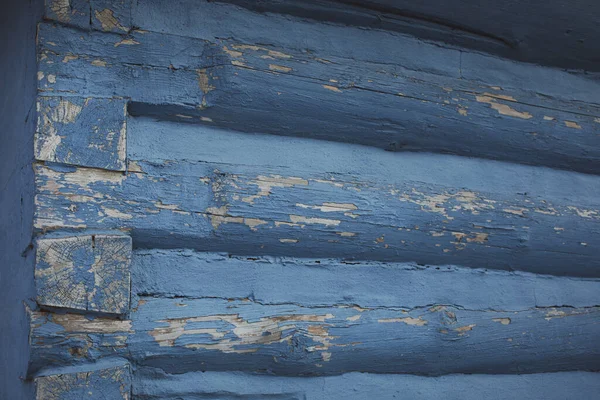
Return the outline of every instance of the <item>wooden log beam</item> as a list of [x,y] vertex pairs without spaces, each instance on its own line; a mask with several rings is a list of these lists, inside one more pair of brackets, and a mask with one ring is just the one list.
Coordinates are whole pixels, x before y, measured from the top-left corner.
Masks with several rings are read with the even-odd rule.
[[[302,39],[305,44],[315,45],[321,39],[296,34],[298,25],[310,25],[316,28],[319,24],[305,21],[332,22],[341,25],[358,26],[363,31],[375,32],[385,30],[391,36],[401,37],[408,33],[423,40],[445,43],[446,47],[457,46],[536,64],[550,65],[572,70],[599,71],[592,55],[598,50],[595,38],[595,17],[600,11],[596,2],[585,0],[574,4],[559,0],[541,6],[535,2],[525,4],[512,0],[500,4],[487,2],[453,0],[423,3],[393,0],[374,0],[357,2],[353,0],[325,0],[313,1],[299,0],[275,1],[221,0],[203,3],[192,0],[117,0],[70,0],[70,8],[65,8],[62,0],[47,0],[46,5],[46,19],[82,28],[125,33],[134,26],[147,30],[199,37],[211,35],[218,37],[232,37],[231,32],[248,36],[253,43],[258,38],[265,44]],[[280,30],[283,22],[296,28],[286,34],[270,35],[264,33]],[[301,17],[296,20],[276,13]],[[230,23],[220,23],[226,18]],[[240,6],[251,11],[246,13]],[[332,42],[321,42],[326,45]]]
[[133,255],[132,265],[134,306],[127,320],[96,318],[75,314],[32,313],[32,352],[30,373],[35,375],[40,368],[79,367],[117,357],[125,358],[139,366],[155,366],[169,373],[211,370],[267,371],[285,375],[334,374],[350,371],[436,375],[452,373],[513,373],[597,369],[599,347],[593,337],[598,334],[599,281],[451,267],[430,268],[404,264],[358,263],[349,265],[338,260],[243,258],[185,251],[136,250]]
[[573,370],[597,370],[600,366],[600,345],[596,339],[600,333],[600,308],[535,308],[512,312],[460,309],[448,306],[435,306],[412,309],[378,308],[370,309],[346,306],[309,307],[292,304],[264,305],[248,300],[165,298],[141,297],[129,320],[124,321],[71,314],[32,313],[31,341],[32,345],[31,369],[33,373],[42,366],[60,366],[94,362],[110,357],[126,357],[137,365],[158,367],[168,373],[182,373],[201,370],[222,370],[261,371],[285,375],[337,374],[351,371],[437,375],[456,373],[525,373]]
[[599,276],[599,264],[594,250],[600,243],[598,225],[600,217],[598,177],[582,174],[449,156],[383,152],[379,149],[305,139],[289,139],[263,135],[256,136],[132,118],[129,125],[129,170],[127,174],[93,169],[51,165],[37,165],[36,228],[40,230],[71,229],[120,229],[130,231],[136,247],[184,247],[241,254],[263,254],[418,262],[433,264],[450,264],[576,276]]
[[350,373],[338,376],[318,377],[291,377],[271,376],[230,372],[217,372],[189,373],[178,375],[167,374],[158,369],[140,368],[135,372],[133,392],[136,399],[145,400],[178,400],[182,398],[193,398],[199,394],[211,398],[231,398],[287,400],[316,400],[325,398],[332,400],[362,400],[366,398],[389,399],[397,398],[431,400],[447,398],[470,400],[505,400],[533,398],[541,398],[549,400],[562,400],[574,397],[593,398],[600,390],[600,380],[597,373],[584,372],[514,375],[457,375],[438,377],[423,377],[408,375],[391,375],[356,373]]
[[[391,54],[383,61],[341,51],[321,49],[319,54],[299,50],[293,43],[283,43],[291,47],[262,46],[244,43],[243,39],[209,40],[135,31],[126,36],[110,33],[84,32],[43,24],[40,28],[40,62],[39,89],[47,94],[107,97],[119,96],[131,99],[129,113],[211,125],[247,132],[260,132],[364,144],[391,150],[430,151],[505,160],[596,173],[600,171],[600,135],[600,113],[597,83],[565,72],[519,64],[400,38],[407,51]],[[356,41],[366,46],[388,40],[379,33],[357,33]],[[351,28],[326,26],[319,33],[341,39],[357,32],[344,31]]]
[[353,0],[323,0],[317,1],[295,0],[282,2],[275,0],[258,1],[246,0],[217,0],[222,2],[235,4],[259,13],[281,13],[314,20],[360,26],[366,29],[382,29],[411,34],[424,39],[433,40],[499,55],[505,57],[538,64],[553,65],[561,68],[600,71],[599,66],[591,55],[600,51],[596,37],[595,18],[600,16],[600,8],[597,2],[591,0],[574,3],[562,0],[541,4],[510,1],[500,3],[485,1],[451,1],[423,2],[388,0],[357,1]]
[[134,251],[131,265],[133,305],[139,296],[167,298],[201,298],[252,299],[259,304],[272,305],[288,303],[301,304],[307,307],[318,307],[331,304],[369,308],[386,308],[409,309],[437,305],[447,305],[460,309],[514,312],[529,308],[550,308],[556,306],[579,308],[600,304],[600,281],[595,279],[565,278],[534,274],[443,266],[422,266],[412,263],[349,262],[335,259],[311,259],[284,257],[245,257],[185,250],[139,250]]

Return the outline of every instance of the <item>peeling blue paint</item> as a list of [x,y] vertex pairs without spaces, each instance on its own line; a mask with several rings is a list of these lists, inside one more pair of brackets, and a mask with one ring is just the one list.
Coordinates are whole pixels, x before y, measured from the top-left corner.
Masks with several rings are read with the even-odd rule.
[[[206,370],[217,371],[237,370],[252,372],[265,372],[281,375],[333,375],[353,371],[380,373],[405,373],[423,375],[442,375],[456,373],[486,373],[493,374],[550,372],[568,370],[597,370],[600,351],[598,340],[598,307],[572,308],[534,308],[511,312],[461,309],[451,306],[428,306],[409,309],[338,306],[310,307],[291,303],[264,305],[251,300],[235,300],[220,298],[158,298],[141,296],[127,321],[98,318],[93,320],[74,314],[33,313],[31,373],[44,366],[77,365],[116,356],[127,357],[136,365],[157,367],[168,373],[181,373]],[[62,326],[62,330],[53,334],[42,328],[47,324]]]
[[[556,0],[538,12],[518,11],[513,3],[494,6],[494,12],[507,18],[479,18],[480,12],[448,13],[451,2],[423,13],[420,5],[374,0],[359,5],[342,0],[272,2],[166,0],[46,0],[46,19],[38,29],[38,128],[35,144],[35,232],[38,236],[36,280],[38,308],[32,303],[29,376],[36,379],[38,398],[235,399],[462,398],[586,398],[597,391],[599,361],[600,266],[596,252],[600,242],[600,99],[595,75],[512,61],[516,59],[588,68],[596,43],[571,43],[589,34],[591,18],[581,12],[584,3],[565,9]],[[580,22],[577,34],[563,34],[562,30],[575,14]],[[555,37],[550,48],[538,36]],[[509,18],[512,33],[500,25]],[[540,23],[561,15],[555,24]]]
[[38,160],[93,167],[114,170],[125,170],[126,103],[124,99],[103,99],[66,97],[39,97],[37,106],[38,112],[38,123],[35,144],[35,155]]
[[129,264],[131,257],[131,237],[115,234],[109,235],[101,234],[91,235],[83,234],[55,238],[43,237],[37,240],[36,267],[35,276],[38,305],[50,307],[59,307],[63,309],[97,312],[108,314],[124,314],[129,311],[130,291],[130,277]]
[[[222,40],[203,35],[197,39],[134,31],[128,36],[95,32],[86,33],[42,24],[40,70],[44,75],[38,86],[46,94],[106,97],[121,96],[131,99],[129,113],[185,122],[201,123],[241,131],[316,138],[335,141],[364,144],[394,151],[429,151],[482,157],[596,173],[600,153],[597,153],[600,110],[597,84],[584,78],[555,70],[518,64],[479,55],[462,56],[459,50],[442,48],[405,38],[399,38],[405,47],[414,46],[414,51],[388,54],[385,65],[376,65],[365,54],[360,57],[352,52],[330,56],[325,63],[313,52],[307,54],[294,48],[245,44],[245,39]],[[380,45],[386,35],[356,31],[357,39]],[[337,39],[347,28],[327,26],[322,33]],[[453,68],[431,71],[430,66],[448,66]],[[305,24],[298,29],[314,29],[314,24]],[[498,71],[493,75],[482,75],[482,71]],[[65,63],[61,61],[70,56],[77,58]],[[77,77],[82,74],[89,78],[83,81]]]
[[144,368],[139,370],[135,379],[134,390],[135,397],[144,400],[158,399],[165,400],[196,400],[199,395],[221,400],[243,399],[248,400],[270,399],[275,400],[315,400],[319,399],[346,400],[363,400],[367,398],[388,399],[413,399],[436,400],[442,398],[453,399],[476,400],[483,398],[493,400],[507,400],[536,397],[551,400],[558,400],[574,398],[594,398],[600,390],[600,385],[597,374],[584,372],[522,375],[455,375],[433,378],[404,375],[391,375],[356,373],[349,373],[340,376],[309,378],[262,376],[232,372],[225,373],[211,372],[176,375],[166,374],[158,369]]

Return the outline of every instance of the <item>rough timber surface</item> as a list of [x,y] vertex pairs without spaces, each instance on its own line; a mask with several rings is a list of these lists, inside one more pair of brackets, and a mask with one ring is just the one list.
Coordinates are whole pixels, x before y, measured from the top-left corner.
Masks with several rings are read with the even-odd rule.
[[38,127],[35,138],[35,156],[37,160],[55,162],[114,170],[125,171],[126,143],[126,101],[122,99],[104,99],[65,97],[38,97],[37,109],[38,113]]
[[253,39],[259,38],[266,44],[297,39],[297,29],[282,35],[269,35],[264,33],[283,24],[294,25],[301,22],[308,26],[328,25],[355,26],[370,32],[385,31],[393,36],[412,35],[424,41],[444,42],[449,46],[490,53],[517,60],[575,70],[599,71],[595,55],[598,51],[596,24],[600,8],[594,0],[582,0],[574,3],[563,0],[554,0],[550,2],[530,1],[526,3],[511,0],[500,3],[487,1],[457,0],[431,2],[399,0],[371,0],[367,1],[341,0],[259,0],[237,0],[199,1],[193,0],[72,0],[68,3],[63,0],[46,0],[46,18],[65,24],[104,31],[126,33],[135,27],[161,32],[175,33],[180,35],[230,37],[236,35]]
[[43,237],[37,240],[37,255],[35,277],[38,304],[44,306],[103,313],[123,314],[129,311],[130,297],[130,276],[129,265],[131,257],[131,238],[122,234],[105,235],[107,234],[89,235],[83,234],[58,237]]
[[262,254],[404,261],[526,271],[562,275],[598,277],[600,265],[594,249],[600,244],[599,219],[600,178],[590,175],[459,157],[427,154],[393,153],[362,146],[262,135],[246,135],[187,125],[142,120],[129,122],[129,173],[66,166],[36,165],[36,228],[43,230],[70,229],[118,229],[130,231],[136,247],[189,248],[245,254]]
[[104,400],[106,399],[116,400],[120,399],[125,400],[131,400],[131,380],[130,369],[128,365],[119,366],[103,369],[85,370],[78,372],[63,373],[52,375],[42,376],[35,379],[36,391],[36,400]]
[[290,375],[329,375],[352,371],[438,375],[454,373],[530,373],[575,370],[597,370],[600,350],[594,337],[599,330],[599,281],[451,267],[420,267],[413,264],[349,263],[332,260],[227,257],[222,255],[180,251],[136,250],[132,256],[133,306],[128,319],[92,318],[75,314],[32,313],[32,374],[46,367],[61,368],[99,362],[116,357],[125,358],[137,365],[157,367],[168,373],[239,370]]
[[505,1],[501,3],[489,1],[471,0],[416,1],[402,0],[374,0],[366,1],[344,0],[293,0],[289,1],[269,0],[256,1],[250,0],[217,0],[222,2],[235,4],[260,13],[279,13],[326,22],[359,26],[368,29],[379,29],[411,34],[424,39],[439,41],[458,46],[497,54],[501,56],[534,63],[552,65],[563,68],[600,71],[596,55],[600,50],[597,39],[597,21],[600,16],[600,7],[595,0],[579,1],[575,3],[566,0],[540,1]]
[[456,375],[432,378],[407,375],[390,375],[359,373],[350,373],[339,376],[303,378],[274,376],[262,376],[233,372],[220,372],[190,373],[179,375],[166,374],[158,369],[144,368],[138,370],[134,378],[134,395],[137,400],[194,400],[206,398],[225,400],[242,399],[255,400],[269,399],[276,400],[363,400],[369,398],[386,400],[397,399],[421,399],[425,400],[452,399],[475,400],[506,400],[536,398],[551,400],[578,399],[593,399],[600,390],[600,381],[597,374],[588,372],[576,372],[526,375]]
[[[135,30],[125,36],[117,33],[78,30],[47,24],[40,25],[40,63],[39,88],[45,95],[107,97],[118,96],[130,99],[129,112],[134,115],[145,115],[182,122],[205,124],[253,133],[260,132],[363,144],[393,151],[427,151],[482,157],[594,173],[600,171],[600,85],[591,80],[554,69],[524,64],[438,46],[407,37],[391,37],[384,33],[341,27],[293,22],[303,37],[323,36],[336,43],[329,48],[308,51],[293,43],[282,43],[265,46],[239,38],[219,39],[202,35],[198,38]],[[385,57],[372,51],[383,46],[404,49],[387,53]],[[349,35],[360,45],[347,48]]]
[[458,309],[504,311],[508,313],[536,307],[547,308],[558,306],[580,308],[600,304],[600,281],[596,279],[562,278],[547,275],[465,268],[453,266],[421,266],[411,263],[351,262],[334,259],[324,259],[280,257],[246,257],[215,253],[196,252],[189,250],[153,250],[137,249],[132,256],[132,291],[135,305],[136,297],[253,299],[257,303],[269,305],[291,303],[314,307],[331,304],[372,308],[392,307],[406,309],[438,305],[449,305]]
[[252,1],[144,0],[46,0],[46,20],[38,27],[38,128],[35,144],[35,233],[39,236],[37,273],[38,307],[31,310],[29,373],[44,398],[136,398],[150,400],[372,398],[587,398],[598,392],[600,362],[600,263],[596,250],[600,245],[600,87],[597,72],[594,16],[599,7],[584,2],[567,6],[560,0],[543,5],[446,3],[436,5],[383,0]]
[[599,307],[571,308],[567,307],[531,308],[513,312],[461,309],[450,306],[419,307],[414,309],[384,308],[362,308],[357,306],[335,305],[316,307],[292,304],[266,305],[248,299],[238,300],[215,298],[158,298],[141,296],[132,311],[130,319],[123,321],[105,318],[92,319],[82,315],[36,312],[32,313],[32,373],[45,366],[62,366],[96,362],[109,357],[126,357],[136,365],[157,367],[168,373],[232,370],[272,373],[282,375],[328,375],[354,371],[381,373],[406,373],[424,375],[442,375],[456,373],[483,373],[496,374],[549,372],[573,370],[599,370],[600,343],[596,339],[600,333]]

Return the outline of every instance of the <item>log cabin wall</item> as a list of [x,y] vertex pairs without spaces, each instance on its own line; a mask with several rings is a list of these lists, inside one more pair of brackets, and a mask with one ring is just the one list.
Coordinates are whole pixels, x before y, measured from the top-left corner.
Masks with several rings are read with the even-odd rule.
[[[38,27],[37,126],[34,144],[35,204],[36,305],[31,312],[29,377],[36,379],[37,398],[231,399],[406,398],[592,398],[600,389],[600,269],[600,86],[589,40],[577,47],[570,42],[593,34],[590,25],[582,22],[573,37],[556,37],[556,46],[566,49],[560,58],[540,48],[541,37],[492,25],[488,29],[447,10],[398,9],[383,1],[260,2],[176,0],[47,0],[45,19]],[[523,17],[499,7],[497,18],[510,18],[516,28]],[[530,28],[546,39],[566,23],[561,19],[554,31]],[[544,18],[556,15],[550,6]]]

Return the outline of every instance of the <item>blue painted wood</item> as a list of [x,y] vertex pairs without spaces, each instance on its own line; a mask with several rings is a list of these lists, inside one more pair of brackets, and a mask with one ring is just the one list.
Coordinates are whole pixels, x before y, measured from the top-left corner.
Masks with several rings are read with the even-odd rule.
[[[120,96],[131,98],[130,113],[187,122],[206,123],[241,131],[270,133],[365,144],[391,150],[431,151],[506,160],[597,173],[600,110],[597,83],[564,72],[529,66],[433,46],[405,39],[415,56],[391,54],[386,65],[333,51],[321,57],[292,48],[244,44],[241,38],[209,41],[136,31],[127,36],[93,32],[85,34],[44,24],[41,28],[41,72],[40,89],[46,93],[74,94],[99,97]],[[371,35],[358,40],[374,44],[382,40],[380,36]],[[326,32],[339,37],[345,28],[327,27]],[[69,62],[58,62],[68,56],[77,58]],[[82,74],[88,77],[85,81],[77,78]]]
[[598,276],[598,264],[594,249],[599,243],[598,230],[600,187],[596,176],[448,156],[384,152],[378,149],[305,139],[289,139],[270,136],[251,136],[173,124],[130,121],[130,171],[127,175],[73,167],[37,166],[36,227],[42,229],[84,228],[97,229],[124,229],[130,231],[137,247],[180,247],[254,255],[262,254],[404,261],[434,264],[455,264],[478,267],[591,277]]
[[81,400],[85,399],[96,400],[112,399],[116,400],[120,399],[127,400],[131,399],[131,378],[129,365],[123,365],[104,369],[97,368],[78,372],[64,373],[54,375],[42,376],[35,379],[37,400]]
[[210,372],[175,375],[166,374],[158,369],[142,368],[136,371],[134,378],[134,398],[142,400],[160,399],[165,400],[195,400],[199,398],[207,398],[223,400],[243,399],[254,400],[264,399],[283,400],[315,400],[320,399],[343,400],[363,400],[368,398],[385,399],[421,399],[425,400],[450,399],[481,400],[479,399],[502,400],[533,398],[553,400],[576,399],[594,399],[600,390],[600,380],[597,373],[579,372],[521,375],[455,375],[440,377],[423,377],[407,375],[391,375],[356,373],[350,373],[339,376],[308,378],[262,376],[232,372]]
[[125,171],[126,143],[126,101],[122,99],[105,99],[66,97],[39,97],[37,106],[38,116],[38,123],[34,146],[36,160],[58,162],[114,170]]
[[[541,4],[510,1],[501,4],[475,1],[457,1],[415,2],[392,0],[375,0],[358,2],[351,0],[326,0],[312,1],[300,0],[274,1],[222,0],[207,2],[188,0],[169,1],[165,0],[75,0],[70,2],[71,10],[65,9],[63,0],[48,0],[46,18],[82,28],[122,32],[133,26],[160,32],[173,32],[181,36],[212,35],[219,37],[233,37],[244,33],[253,39],[248,42],[268,44],[278,41],[304,40],[305,45],[319,42],[298,32],[297,25],[303,24],[317,32],[323,25],[313,21],[361,27],[353,31],[371,33],[384,31],[396,38],[406,38],[406,34],[415,36],[422,41],[436,41],[448,48],[460,47],[533,63],[556,66],[563,69],[599,71],[593,56],[598,50],[595,40],[595,18],[600,12],[598,5],[591,0],[581,1],[575,4],[560,0]],[[284,34],[270,36],[265,32],[283,30],[283,25],[295,27]],[[237,6],[243,7],[253,12],[248,12]],[[235,32],[231,36],[224,32]],[[288,14],[280,17],[277,13]],[[323,41],[322,46],[331,42]]]
[[91,15],[91,19],[86,23],[76,25],[86,27],[91,21],[91,28],[108,32],[112,32],[127,33],[132,29],[133,25],[131,19],[131,7],[134,0],[88,0]]
[[51,236],[45,236],[37,240],[35,280],[37,292],[38,305],[76,310],[112,314],[123,314],[129,311],[131,283],[129,265],[131,258],[132,239],[124,234],[90,234]]
[[139,249],[132,254],[132,292],[135,305],[137,296],[171,298],[202,298],[249,299],[261,304],[269,305],[291,303],[314,307],[334,304],[370,308],[392,307],[406,309],[437,305],[446,305],[461,309],[475,310],[479,309],[512,312],[535,307],[546,308],[555,306],[584,307],[600,304],[600,281],[596,279],[563,278],[525,273],[464,268],[453,266],[424,266],[408,263],[350,262],[332,259],[300,259],[288,257],[243,257],[186,250],[147,250]]
[[122,321],[105,318],[91,318],[75,314],[32,313],[32,353],[30,374],[43,367],[74,365],[102,360],[108,357],[125,357],[137,365],[157,367],[168,373],[232,370],[274,373],[280,375],[327,375],[355,371],[382,373],[406,373],[426,375],[441,375],[455,373],[526,373],[574,370],[597,370],[600,366],[600,344],[596,339],[599,333],[599,307],[573,308],[531,308],[513,312],[461,309],[449,306],[428,306],[411,309],[390,308],[365,308],[340,305],[316,307],[292,304],[265,305],[249,300],[140,297],[128,320]]
[[[578,368],[593,369],[598,349],[588,335],[597,334],[597,311],[599,281],[446,267],[437,269],[412,265],[375,263],[349,264],[334,260],[248,259],[185,251],[139,251],[132,256],[134,307],[127,321],[70,314],[32,313],[32,374],[41,368],[81,365],[121,356],[140,365],[153,365],[172,372],[238,369],[289,374],[327,374],[353,370],[384,372],[403,372],[434,375],[455,372],[480,372],[493,373],[551,371]],[[451,361],[452,357],[464,359],[463,363]],[[413,349],[412,356],[404,352],[406,348]]]
[[[338,7],[342,1],[259,3],[230,0],[213,2],[146,0],[48,0],[47,21],[39,26],[40,103],[52,106],[40,116],[52,122],[38,136],[38,161],[36,165],[36,231],[66,251],[44,252],[38,262],[39,287],[49,287],[47,304],[63,299],[69,282],[87,282],[79,267],[106,262],[89,249],[89,239],[124,231],[133,238],[132,308],[126,316],[93,315],[84,307],[73,313],[53,308],[32,311],[30,376],[54,376],[65,382],[91,377],[111,363],[131,362],[136,368],[135,399],[248,398],[303,399],[310,398],[421,397],[502,398],[486,388],[500,385],[514,397],[593,394],[596,375],[583,373],[553,375],[420,378],[402,374],[437,375],[461,373],[512,374],[600,369],[598,280],[578,277],[598,277],[600,177],[539,167],[544,166],[597,174],[600,170],[600,98],[595,76],[520,63],[462,48],[482,49],[509,57],[563,65],[589,66],[589,43],[573,48],[574,36],[587,35],[592,8],[574,35],[557,38],[549,51],[528,29],[518,30],[528,11],[514,14],[511,3],[493,8],[498,15],[511,14],[511,31],[498,26],[501,19],[447,13],[451,3],[421,13],[421,4],[400,5],[378,0]],[[127,152],[89,134],[119,124],[128,103]],[[504,160],[532,166],[405,151],[425,151]],[[540,12],[534,24],[557,15],[556,1]],[[119,279],[94,282],[94,290],[107,292]],[[563,21],[543,26],[547,34],[563,31]],[[365,19],[376,14],[382,23],[365,27]],[[48,273],[52,268],[67,272],[70,281]],[[352,370],[396,375],[355,374],[335,376]],[[85,246],[71,245],[74,236],[87,238]],[[231,370],[278,375],[274,377],[239,374]],[[576,5],[560,16],[581,15]],[[318,380],[283,375],[323,375]],[[52,119],[83,118],[75,124]],[[120,114],[105,111],[118,102]],[[397,32],[418,33],[418,39]]]
[[595,39],[597,34],[595,26],[600,13],[600,8],[595,0],[574,3],[568,1],[532,2],[507,1],[503,3],[474,1],[447,1],[423,2],[388,0],[357,1],[351,0],[324,0],[316,1],[296,0],[288,1],[266,0],[262,1],[242,0],[217,0],[221,2],[232,3],[260,13],[282,13],[320,21],[360,26],[366,29],[381,29],[406,33],[422,38],[497,54],[506,57],[541,64],[554,65],[562,68],[598,71],[597,61],[591,55],[600,51]]
[[90,20],[90,5],[89,0],[44,0],[45,9],[45,13],[44,17],[47,19],[55,20],[65,24],[80,26],[89,26]]
[[132,0],[45,0],[45,19],[56,21],[66,25],[87,29],[94,29],[107,32],[127,33],[132,27],[131,14],[132,4]]

